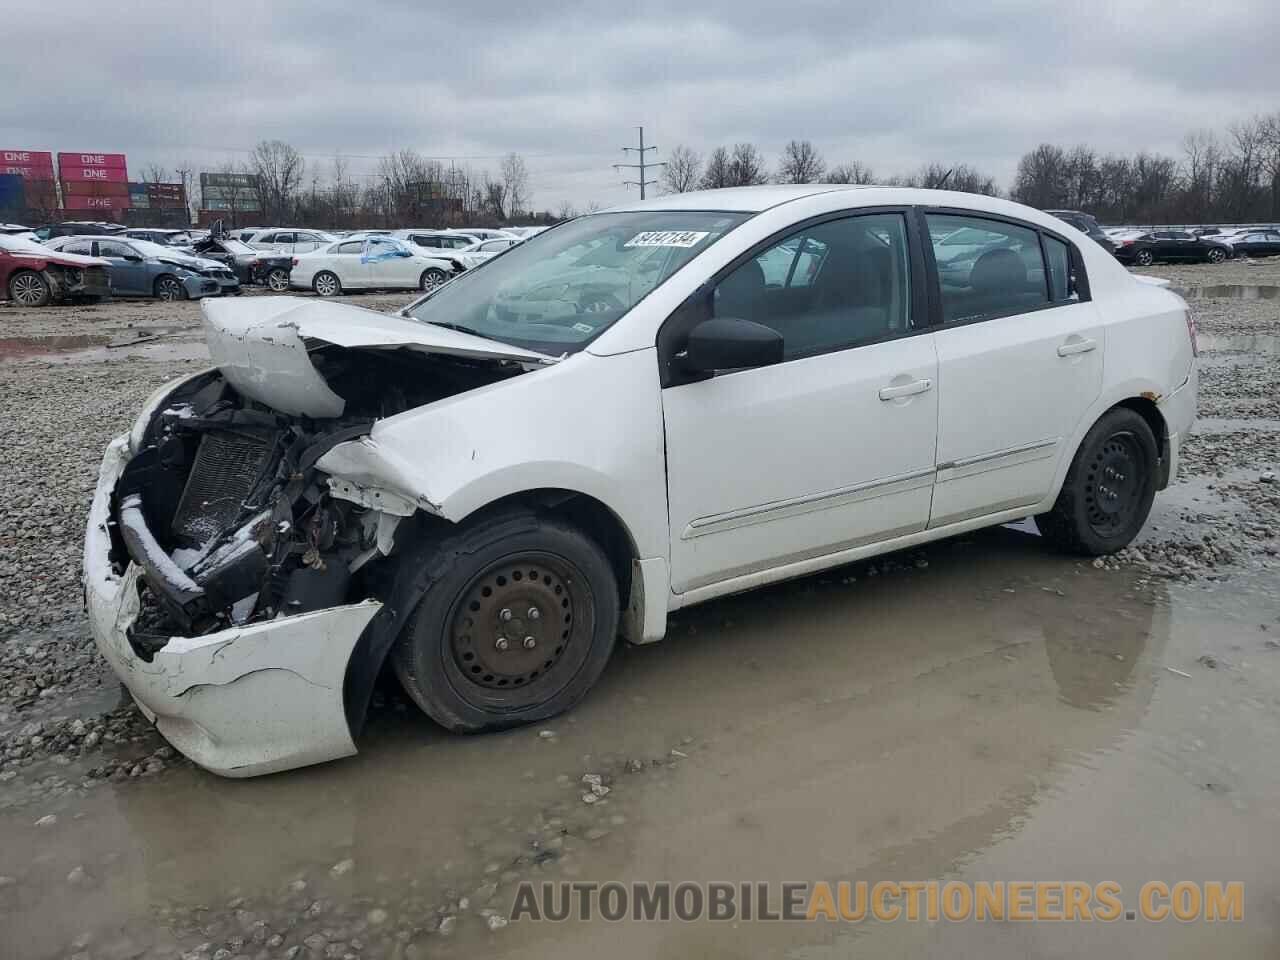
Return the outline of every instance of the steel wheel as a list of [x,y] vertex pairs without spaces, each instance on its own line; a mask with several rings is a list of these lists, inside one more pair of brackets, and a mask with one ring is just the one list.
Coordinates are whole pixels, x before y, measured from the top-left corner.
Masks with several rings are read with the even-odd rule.
[[1135,256],[1135,262],[1141,266],[1148,266],[1152,264],[1154,260],[1154,254],[1149,250],[1139,250]]
[[10,296],[13,301],[27,307],[41,306],[48,302],[51,294],[47,283],[39,274],[29,271],[25,271],[15,275],[10,282]]
[[1213,264],[1217,264],[1223,262],[1226,258],[1225,251],[1218,248],[1211,248],[1206,255],[1208,261]]
[[420,287],[423,291],[432,289],[446,282],[447,278],[446,274],[441,270],[437,268],[431,268],[423,272],[420,282]]
[[590,642],[594,622],[590,588],[580,571],[565,558],[538,551],[526,551],[497,560],[471,579],[455,601],[449,621],[446,670],[457,692],[469,701],[483,703],[501,690],[503,706],[509,709],[546,700],[569,682],[580,666]]
[[1132,524],[1144,490],[1144,476],[1150,465],[1146,463],[1145,451],[1131,433],[1117,433],[1108,438],[1096,452],[1087,472],[1084,490],[1084,504],[1089,525],[1100,537],[1111,537]]
[[181,299],[184,294],[184,288],[176,278],[169,276],[164,276],[156,281],[155,290],[157,298],[163,301],[173,301]]
[[330,272],[325,271],[317,275],[314,280],[313,285],[315,292],[322,297],[329,297],[337,295],[341,292],[341,285],[337,276]]
[[289,288],[289,273],[280,268],[275,268],[269,272],[266,279],[268,288],[274,292],[286,292]]

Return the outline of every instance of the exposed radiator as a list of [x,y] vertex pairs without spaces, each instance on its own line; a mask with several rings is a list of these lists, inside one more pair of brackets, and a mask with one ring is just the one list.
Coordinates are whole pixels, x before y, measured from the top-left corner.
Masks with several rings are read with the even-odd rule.
[[269,463],[273,445],[269,440],[226,431],[208,431],[202,436],[193,466],[172,522],[172,532],[177,541],[185,546],[198,547],[227,531],[239,516],[243,504]]

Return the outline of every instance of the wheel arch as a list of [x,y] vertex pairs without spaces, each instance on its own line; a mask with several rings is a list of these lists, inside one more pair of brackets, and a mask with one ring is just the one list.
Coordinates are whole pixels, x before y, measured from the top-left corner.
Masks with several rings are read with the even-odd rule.
[[1156,490],[1166,489],[1171,465],[1168,425],[1159,406],[1160,393],[1156,384],[1142,381],[1134,381],[1098,400],[1085,417],[1081,418],[1062,456],[1050,493],[1040,505],[1039,510],[1047,510],[1056,502],[1071,465],[1089,431],[1107,413],[1121,407],[1130,409],[1142,416],[1151,428],[1156,441],[1159,458]]
[[1111,406],[1102,415],[1114,409],[1122,407],[1130,409],[1139,414],[1149,425],[1155,438],[1159,457],[1157,480],[1157,490],[1163,490],[1168,486],[1170,465],[1168,425],[1153,396],[1144,395],[1126,398]]

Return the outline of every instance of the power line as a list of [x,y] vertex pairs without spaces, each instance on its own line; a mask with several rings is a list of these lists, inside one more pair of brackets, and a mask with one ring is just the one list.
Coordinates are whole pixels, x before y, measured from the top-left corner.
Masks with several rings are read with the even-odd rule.
[[622,181],[624,186],[635,185],[639,186],[641,200],[645,199],[646,187],[657,184],[657,180],[647,180],[645,174],[646,168],[667,166],[665,161],[646,162],[646,152],[659,149],[653,145],[646,146],[644,140],[644,127],[639,125],[639,147],[622,147],[623,152],[638,152],[638,163],[623,163],[613,164],[614,169],[637,169],[639,179],[635,181],[627,180]]

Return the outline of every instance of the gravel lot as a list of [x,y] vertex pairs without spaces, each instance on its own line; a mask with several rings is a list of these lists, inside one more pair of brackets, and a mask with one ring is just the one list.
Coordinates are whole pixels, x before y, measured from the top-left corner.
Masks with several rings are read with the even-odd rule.
[[[96,656],[80,610],[79,564],[84,520],[102,450],[110,438],[125,430],[145,398],[166,381],[202,365],[198,305],[124,301],[91,307],[24,310],[0,303],[0,410],[8,427],[0,483],[10,493],[0,538],[0,808],[29,823],[72,818],[105,784],[129,789],[132,803],[162,819],[175,817],[165,784],[181,776],[193,802],[224,786],[193,770],[155,735]],[[519,813],[501,814],[498,796],[513,784],[473,768],[486,827],[456,851],[456,873],[434,863],[433,886],[397,899],[344,889],[347,854],[320,842],[308,872],[295,872],[285,892],[251,901],[239,894],[158,905],[148,921],[121,934],[110,911],[85,928],[115,930],[111,937],[56,938],[46,955],[84,958],[187,955],[225,960],[242,956],[423,956],[413,948],[422,934],[449,937],[460,921],[487,937],[506,924],[501,912],[485,907],[499,885],[562,856],[562,847],[586,853],[643,810],[627,806],[627,783],[664,784],[699,745],[668,731],[607,757],[558,746],[560,732],[521,732],[520,750],[545,749],[555,764],[526,772],[545,789],[531,791]],[[1113,597],[1087,603],[1160,603],[1145,596],[1183,584],[1211,587],[1227,597],[1238,585],[1273,579],[1280,557],[1280,302],[1265,291],[1280,287],[1280,259],[1258,262],[1149,268],[1145,273],[1168,277],[1191,298],[1202,342],[1200,425],[1185,445],[1181,474],[1174,487],[1157,497],[1157,508],[1140,541],[1116,557],[1093,564],[1116,577]],[[841,585],[895,573],[913,577],[950,562],[966,543],[954,543],[854,566],[836,576]],[[373,729],[402,729],[465,765],[453,738],[440,739],[392,692],[380,694]],[[101,891],[115,851],[88,862],[98,840],[67,840],[78,860],[65,877],[70,887]],[[42,901],[44,888],[21,901],[24,869],[0,855],[0,926]],[[1057,576],[1097,576],[1083,565],[1058,559],[1031,563],[1049,600],[1071,591]],[[328,783],[342,804],[358,805],[371,799],[363,790],[350,796],[332,765],[327,772],[293,775],[290,784]],[[662,660],[666,644],[621,656],[611,678]],[[776,588],[770,601],[786,605],[834,582],[829,577]],[[692,636],[740,614],[717,609],[678,622]],[[487,748],[471,747],[474,762],[525,763],[492,738]],[[378,310],[398,307],[405,296],[360,296],[343,298]],[[221,799],[231,817],[257,816],[241,806],[257,801]],[[617,789],[608,802],[580,801],[596,785]],[[1017,603],[1048,603],[1035,588]],[[398,774],[383,770],[394,794]]]

